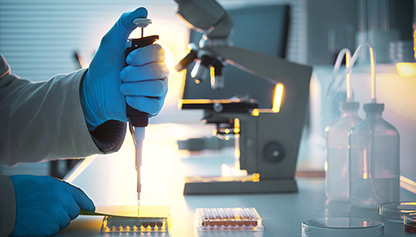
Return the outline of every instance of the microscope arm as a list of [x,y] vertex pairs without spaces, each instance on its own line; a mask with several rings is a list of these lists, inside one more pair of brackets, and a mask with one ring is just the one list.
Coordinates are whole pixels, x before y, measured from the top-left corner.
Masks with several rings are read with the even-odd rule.
[[[205,33],[198,47],[195,44],[191,51],[176,67],[178,71],[183,69],[196,60],[194,80],[198,83],[206,79],[206,75],[210,76],[212,89],[220,89],[224,86],[222,71],[223,61],[249,73],[257,75],[268,81],[273,85],[282,84],[282,89],[280,94],[279,111],[262,112],[255,116],[249,113],[234,112],[208,111],[211,121],[219,123],[225,119],[229,121],[238,121],[238,129],[242,131],[237,140],[236,149],[239,149],[240,168],[251,174],[258,173],[261,177],[260,182],[233,181],[229,182],[223,181],[213,182],[212,180],[190,179],[185,182],[184,194],[234,193],[283,192],[297,192],[297,186],[294,178],[300,141],[305,120],[309,95],[309,85],[312,67],[294,63],[278,58],[231,46],[227,42],[233,26],[233,22],[229,14],[214,0],[175,0],[178,4],[178,14],[194,28]],[[213,67],[214,77],[210,74]]]
[[209,51],[218,56],[223,58],[227,63],[236,67],[242,70],[261,77],[267,80],[273,84],[284,81],[293,80],[297,78],[305,79],[310,77],[312,70],[313,69],[309,66],[293,63],[283,59],[262,54],[253,51],[231,46],[206,46],[204,49]]
[[231,17],[225,9],[219,4],[214,0],[174,0],[178,5],[177,13],[182,19],[188,23],[191,27],[204,32],[208,38],[227,38],[230,34],[233,27],[233,22]]

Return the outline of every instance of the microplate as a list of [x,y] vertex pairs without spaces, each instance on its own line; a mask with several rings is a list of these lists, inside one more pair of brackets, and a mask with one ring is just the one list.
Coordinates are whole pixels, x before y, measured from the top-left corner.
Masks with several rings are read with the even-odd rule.
[[102,233],[142,233],[163,232],[168,232],[168,223],[166,217],[132,217],[110,216],[105,216],[103,219],[101,230]]
[[264,229],[261,218],[257,212],[255,208],[197,208],[195,215],[195,224],[198,231],[263,231]]

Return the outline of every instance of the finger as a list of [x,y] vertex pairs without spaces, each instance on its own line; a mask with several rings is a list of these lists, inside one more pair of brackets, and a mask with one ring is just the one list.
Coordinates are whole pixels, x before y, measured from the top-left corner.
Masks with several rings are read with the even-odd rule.
[[156,97],[152,98],[146,97],[137,97],[127,96],[126,98],[126,102],[132,107],[140,111],[145,112],[151,115],[157,115],[157,113],[161,110],[163,103],[165,97]]
[[92,200],[79,188],[67,183],[69,189],[75,201],[81,209],[87,210],[93,212],[95,211],[95,206]]
[[67,228],[65,227],[69,226],[70,222],[70,218],[65,210],[61,209],[63,210],[60,210],[59,217],[59,228],[62,229]]
[[79,206],[74,199],[71,199],[66,202],[66,208],[67,214],[71,220],[75,219],[79,214],[80,212],[80,208]]
[[122,83],[120,87],[120,90],[123,95],[128,96],[141,96],[158,97],[165,96],[167,93],[168,88],[167,85],[167,78],[160,80],[143,81],[141,82],[126,83]]
[[[60,228],[61,230],[61,225],[64,226],[64,222],[66,222],[69,218],[67,214],[64,210],[62,199],[58,201],[54,201],[50,202],[50,206],[44,210],[46,212],[41,214],[46,216],[46,218],[40,218],[44,220],[42,221],[40,232],[41,230],[44,234],[42,235],[54,235],[59,232]],[[63,197],[63,201],[65,201],[68,199],[65,197]]]
[[169,73],[169,71],[167,68],[166,64],[163,62],[154,62],[141,66],[128,66],[123,69],[120,74],[120,77],[122,81],[127,82],[136,82],[150,80],[159,79],[163,79],[167,77]]
[[147,18],[148,13],[146,9],[142,7],[141,7],[131,12],[127,12],[122,14],[118,20],[103,38],[102,43],[103,44],[109,43],[114,44],[124,45],[130,34],[137,26],[133,23],[133,20],[137,18]]
[[[52,236],[56,235],[59,231],[61,226],[53,224],[52,225],[49,223],[45,223],[44,227],[43,228],[39,228],[41,232],[39,233],[42,233],[38,236]],[[28,236],[30,236],[29,234]]]
[[126,59],[127,64],[135,66],[139,66],[147,64],[151,62],[161,62],[165,60],[165,52],[163,48],[158,44],[152,44],[145,47],[139,48],[138,48],[129,53],[129,54]]

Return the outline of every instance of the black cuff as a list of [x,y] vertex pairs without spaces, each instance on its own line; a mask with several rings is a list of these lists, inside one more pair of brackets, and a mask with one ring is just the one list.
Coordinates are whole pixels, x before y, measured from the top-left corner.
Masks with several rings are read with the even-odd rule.
[[109,120],[98,126],[95,130],[90,133],[95,144],[101,152],[105,153],[114,152],[119,150],[124,140],[126,132],[126,123],[124,122],[113,120]]

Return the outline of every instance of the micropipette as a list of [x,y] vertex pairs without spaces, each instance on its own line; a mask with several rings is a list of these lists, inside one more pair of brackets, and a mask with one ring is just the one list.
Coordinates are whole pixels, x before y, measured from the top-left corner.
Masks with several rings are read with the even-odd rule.
[[[141,171],[140,171],[142,163],[142,151],[143,141],[145,137],[145,128],[148,124],[148,118],[149,114],[135,109],[131,107],[126,103],[126,112],[129,119],[129,128],[132,135],[133,140],[135,147],[135,166],[137,174],[137,189],[138,211],[140,210],[141,180]],[[144,37],[143,38],[144,28],[153,22],[149,19],[145,18],[137,18],[133,20],[134,24],[141,28],[141,38],[128,39],[128,46],[125,52],[125,58],[132,51],[138,48],[144,47],[148,45],[152,44],[159,39],[159,36],[155,35]]]

